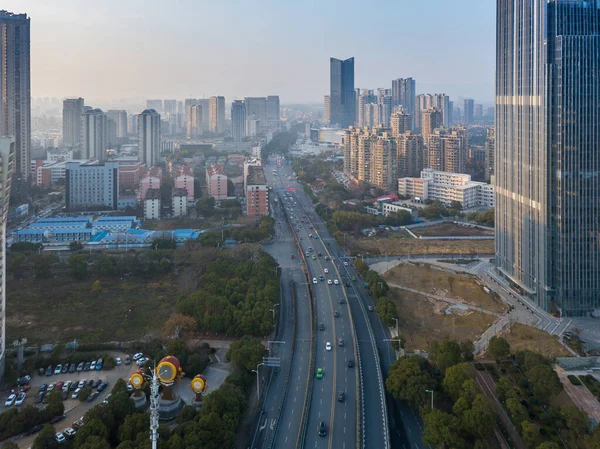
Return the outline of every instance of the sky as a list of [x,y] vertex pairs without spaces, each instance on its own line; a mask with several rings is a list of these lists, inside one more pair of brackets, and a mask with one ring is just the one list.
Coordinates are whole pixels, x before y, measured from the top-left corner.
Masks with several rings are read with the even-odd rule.
[[31,69],[32,97],[62,97],[77,96],[105,101],[121,98],[182,98],[222,95],[229,101],[247,96],[280,95],[282,104],[322,102],[329,89],[329,58],[355,58],[355,87],[366,88],[391,87],[391,79],[409,77],[417,79],[417,93],[446,93],[456,100],[459,96],[475,98],[477,102],[492,102],[494,93],[495,35],[495,0],[481,0],[167,0],[2,0],[1,8],[16,13],[26,12],[31,18]]

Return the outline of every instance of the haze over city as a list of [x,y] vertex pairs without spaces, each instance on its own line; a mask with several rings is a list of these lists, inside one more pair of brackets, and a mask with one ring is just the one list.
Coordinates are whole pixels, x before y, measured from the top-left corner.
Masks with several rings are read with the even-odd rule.
[[285,2],[262,0],[251,2],[242,1],[150,0],[89,2],[82,0],[51,2],[44,0],[5,0],[1,8],[16,12],[26,12],[31,19],[32,72],[32,97],[55,97],[82,96],[91,101],[124,98],[184,98],[218,93],[231,100],[271,92],[279,94],[284,103],[322,103],[323,95],[328,93],[328,61],[331,56],[341,58],[356,57],[356,87],[387,86],[391,78],[412,77],[419,80],[419,92],[443,92],[455,98],[462,96],[476,98],[485,103],[493,101],[495,2],[476,0],[443,1],[376,1],[367,3],[355,0]]

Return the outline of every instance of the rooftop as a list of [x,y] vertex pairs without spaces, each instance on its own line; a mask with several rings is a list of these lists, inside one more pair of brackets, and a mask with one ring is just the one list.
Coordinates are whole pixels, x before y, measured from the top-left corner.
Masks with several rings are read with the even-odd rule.
[[161,198],[160,191],[159,189],[148,189],[147,193],[146,194],[146,200],[154,200],[159,199]]
[[265,185],[267,184],[265,175],[262,167],[258,166],[249,166],[248,168],[247,185]]

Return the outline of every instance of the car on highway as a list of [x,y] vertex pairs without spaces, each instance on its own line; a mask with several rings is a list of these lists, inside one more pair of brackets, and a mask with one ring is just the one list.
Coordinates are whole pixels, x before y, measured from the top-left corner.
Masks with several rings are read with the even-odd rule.
[[334,283],[335,285],[339,285],[339,281],[336,279],[335,278]]
[[345,304],[345,302],[344,298],[340,298],[339,300],[339,304]]
[[291,260],[295,259],[295,257],[292,253],[292,255],[290,255],[290,259],[293,259]]
[[309,257],[310,256],[310,252],[307,251],[305,254],[306,257]]
[[313,284],[317,284],[317,278],[313,278]]
[[328,279],[327,282],[328,285],[332,285],[332,280],[330,279]]
[[338,393],[338,401],[340,402],[344,402],[345,400],[345,396],[346,398],[345,392],[342,391]]
[[356,281],[356,277],[354,276],[352,276],[352,281],[356,282],[354,281]]
[[325,347],[326,351],[330,351],[332,350],[332,346],[330,342],[326,342],[326,346]]
[[320,281],[324,281],[324,276],[322,275],[319,276]]
[[318,328],[319,328],[320,331],[324,331],[325,329],[325,325],[324,323],[320,323]]
[[330,260],[329,256],[325,256],[325,260],[328,261]]
[[344,266],[348,267],[346,266],[348,266],[348,262],[344,261]]
[[340,316],[340,312],[336,310],[335,312],[334,310],[334,317],[336,317],[336,318]]
[[322,379],[323,377],[323,369],[321,368],[317,368],[316,375],[317,379]]
[[10,394],[6,400],[5,402],[5,406],[8,407],[12,406],[14,403],[16,399],[16,394]]
[[316,256],[313,254],[311,258],[313,259],[311,260],[316,260]]
[[373,311],[373,307],[370,305],[368,305],[367,308],[369,311]]
[[330,271],[326,268],[322,271],[326,274],[330,273],[328,272]]
[[319,424],[318,431],[318,435],[322,437],[325,437],[327,434],[327,427],[324,421],[321,421]]
[[354,367],[354,359],[350,358],[347,361],[347,367],[352,368]]
[[343,347],[344,346],[344,342],[343,338],[339,337],[341,338],[338,338],[338,345]]

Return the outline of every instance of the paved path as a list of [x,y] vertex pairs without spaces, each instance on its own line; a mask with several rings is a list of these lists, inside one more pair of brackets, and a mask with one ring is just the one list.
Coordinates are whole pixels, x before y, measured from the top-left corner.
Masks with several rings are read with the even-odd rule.
[[557,365],[556,364],[555,369],[564,388],[568,395],[579,409],[587,413],[589,417],[594,419],[598,422],[600,422],[600,403],[595,398],[585,385],[576,386],[572,384],[568,378],[568,374],[564,369]]

